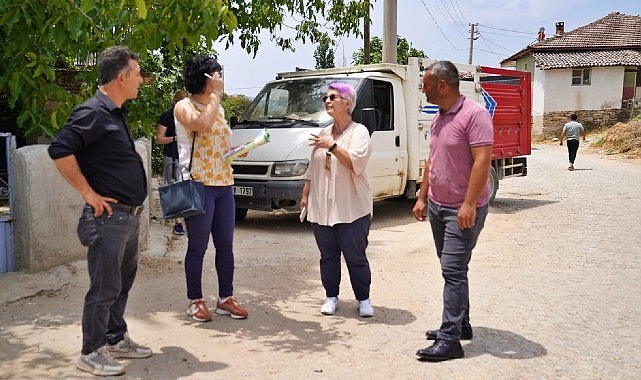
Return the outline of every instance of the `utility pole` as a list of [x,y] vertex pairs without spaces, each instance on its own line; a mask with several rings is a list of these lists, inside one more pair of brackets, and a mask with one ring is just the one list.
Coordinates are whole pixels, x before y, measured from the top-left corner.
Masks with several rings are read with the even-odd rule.
[[468,60],[468,64],[472,64],[473,50],[474,40],[478,39],[480,35],[479,34],[475,34],[476,30],[475,28],[479,25],[477,24],[469,24],[470,26],[470,40],[469,49]]
[[382,63],[397,63],[397,0],[384,0],[383,39],[382,59]]
[[371,55],[370,26],[371,21],[370,18],[370,3],[368,0],[366,14],[363,22],[364,22],[363,38],[364,38],[363,54],[363,58],[364,64],[371,64]]

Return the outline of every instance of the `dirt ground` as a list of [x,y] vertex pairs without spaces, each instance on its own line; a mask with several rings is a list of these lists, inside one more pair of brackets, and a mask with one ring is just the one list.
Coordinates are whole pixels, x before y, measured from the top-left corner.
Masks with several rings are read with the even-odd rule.
[[[641,344],[638,334],[641,324],[641,223],[641,161],[615,158],[581,146],[573,173],[567,170],[566,146],[535,144],[527,177],[503,180],[472,258],[470,273],[471,291],[471,319],[475,339],[464,343],[464,359],[438,363],[418,362],[414,352],[430,344],[424,337],[424,331],[440,324],[442,283],[428,224],[415,221],[410,212],[413,202],[393,200],[376,203],[368,253],[373,275],[371,296],[375,311],[374,318],[360,319],[345,269],[341,291],[342,306],[334,317],[318,313],[324,295],[318,273],[318,253],[309,226],[298,222],[297,216],[250,212],[246,220],[236,227],[235,297],[249,310],[250,318],[240,321],[217,315],[210,323],[196,323],[185,315],[186,301],[182,259],[187,238],[171,236],[171,227],[155,223],[151,229],[153,245],[142,254],[140,272],[133,289],[126,315],[132,337],[155,350],[151,359],[127,360],[128,368],[124,378],[139,379],[425,379],[624,379],[641,377]],[[0,274],[0,379],[70,378],[91,378],[74,367],[81,345],[81,308],[87,285],[86,266],[82,260],[41,274]],[[206,257],[204,291],[212,304],[217,292],[212,247]]]

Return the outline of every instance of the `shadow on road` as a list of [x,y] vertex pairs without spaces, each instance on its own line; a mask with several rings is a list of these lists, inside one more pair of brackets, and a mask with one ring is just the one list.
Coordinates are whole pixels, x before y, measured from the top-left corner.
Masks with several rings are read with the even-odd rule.
[[226,369],[230,365],[224,363],[213,361],[204,361],[199,359],[200,353],[191,353],[181,347],[173,346],[165,346],[160,349],[160,352],[154,352],[153,356],[149,358],[140,360],[132,360],[127,367],[127,375],[137,378],[182,378],[191,376],[197,374],[208,374],[214,377],[214,373]]
[[541,357],[547,355],[547,349],[543,346],[520,335],[509,331],[496,329],[485,327],[478,327],[474,326],[474,339],[468,344],[464,344],[465,354],[466,357],[472,357],[489,354],[497,358],[506,359],[531,359]]
[[555,200],[525,199],[520,198],[497,198],[490,204],[489,213],[492,214],[513,214],[523,210],[530,209],[547,205],[557,203],[559,202]]

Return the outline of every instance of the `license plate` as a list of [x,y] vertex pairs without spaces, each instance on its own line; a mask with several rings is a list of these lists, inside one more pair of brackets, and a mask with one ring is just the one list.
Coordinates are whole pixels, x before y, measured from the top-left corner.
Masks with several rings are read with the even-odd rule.
[[233,186],[233,191],[234,195],[245,196],[253,196],[253,189],[252,187],[238,186]]

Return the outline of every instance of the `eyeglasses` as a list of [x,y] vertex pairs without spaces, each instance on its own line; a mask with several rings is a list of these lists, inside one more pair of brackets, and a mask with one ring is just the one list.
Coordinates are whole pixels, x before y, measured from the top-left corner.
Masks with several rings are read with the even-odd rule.
[[322,101],[324,104],[327,100],[328,98],[331,101],[333,101],[337,98],[343,98],[342,96],[334,94],[332,94],[328,96],[327,95],[322,97]]

